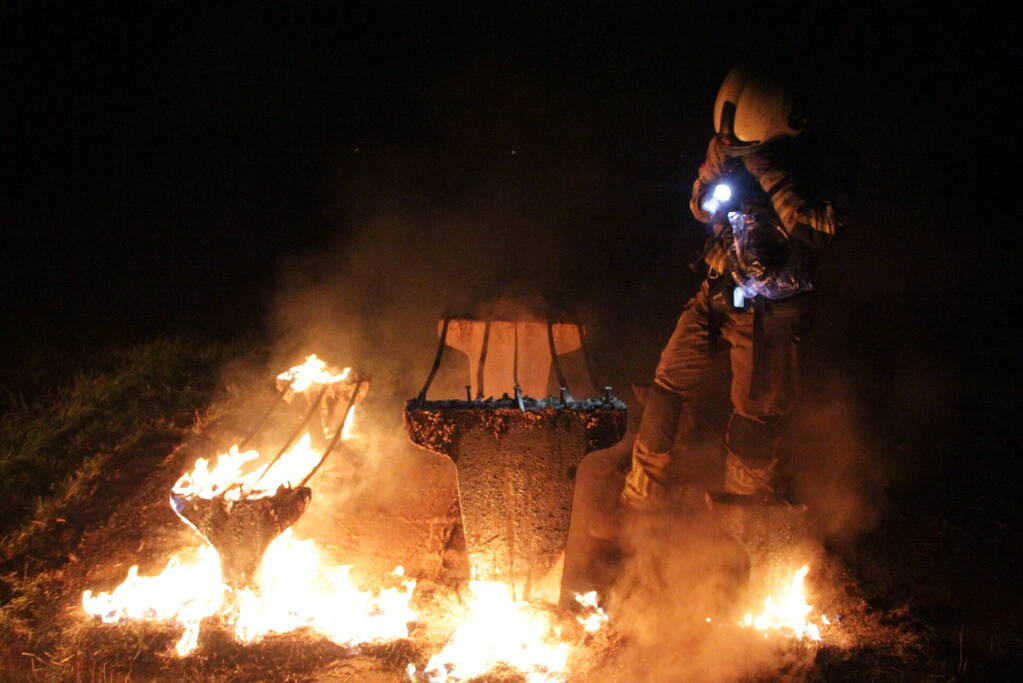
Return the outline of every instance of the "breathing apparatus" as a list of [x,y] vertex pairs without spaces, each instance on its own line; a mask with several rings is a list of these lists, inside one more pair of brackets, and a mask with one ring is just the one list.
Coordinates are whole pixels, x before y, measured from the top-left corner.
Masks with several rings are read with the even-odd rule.
[[[755,207],[764,199],[764,193],[757,180],[748,172],[740,159],[732,158],[725,162],[722,175],[710,188],[700,206],[710,214],[711,234],[698,261],[703,261],[718,244],[725,243],[725,249],[734,257],[735,237],[746,238],[750,216],[760,211]],[[718,310],[745,311],[749,309],[758,293],[743,286],[741,277],[714,278],[713,273],[710,278],[718,280],[712,292],[712,302]],[[731,268],[735,264],[730,260]]]

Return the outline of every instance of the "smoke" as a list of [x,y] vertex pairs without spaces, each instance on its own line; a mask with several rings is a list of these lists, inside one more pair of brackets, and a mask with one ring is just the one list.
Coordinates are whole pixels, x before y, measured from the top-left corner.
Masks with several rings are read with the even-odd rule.
[[[373,394],[386,393],[404,397],[414,395],[413,384],[426,378],[436,337],[436,322],[449,306],[457,306],[464,293],[455,284],[463,278],[470,284],[473,276],[464,266],[457,249],[441,248],[448,240],[461,245],[472,236],[455,221],[423,216],[416,220],[397,214],[376,219],[367,224],[344,249],[333,249],[290,264],[276,302],[274,324],[283,350],[314,349],[336,364],[352,365],[373,376]],[[488,245],[476,244],[483,251]]]
[[[751,559],[746,548],[725,531],[727,527],[704,505],[703,490],[720,490],[722,452],[710,433],[723,425],[702,423],[690,425],[676,449],[679,471],[687,484],[679,489],[672,513],[632,518],[625,530],[625,558],[611,592],[609,612],[616,632],[622,635],[622,647],[615,660],[619,680],[640,681],[683,680],[723,681],[802,671],[813,661],[803,659],[805,651],[791,641],[764,640],[759,633],[737,627],[737,622],[746,611],[755,611],[765,596],[751,592]],[[766,571],[791,571],[808,560],[811,565],[809,602],[822,607],[814,595],[814,568],[823,569],[821,544],[850,541],[876,523],[883,509],[883,492],[895,470],[883,460],[880,444],[870,436],[865,417],[849,381],[837,375],[814,379],[799,410],[791,416],[784,444],[784,476],[789,495],[810,509],[809,536],[790,548],[782,544],[770,561],[773,568],[761,567],[759,577]]]
[[[762,676],[767,672],[798,671],[810,663],[801,660],[800,647],[776,646],[735,626],[736,618],[764,598],[749,595],[750,559],[744,549],[703,505],[702,490],[720,490],[722,453],[718,438],[723,428],[721,397],[707,396],[704,404],[693,406],[700,415],[690,415],[676,450],[676,475],[687,484],[678,492],[687,500],[676,502],[674,513],[635,520],[626,528],[624,561],[611,591],[610,611],[615,630],[622,635],[622,649],[615,661],[620,681],[690,680],[722,681]],[[870,385],[870,375],[860,378],[819,360],[823,348],[805,376],[802,401],[788,419],[782,446],[783,487],[790,497],[809,508],[809,537],[791,552],[796,566],[810,560],[809,603],[822,607],[834,587],[814,582],[829,580],[821,548],[850,544],[877,524],[885,511],[885,490],[906,473],[877,421],[877,408],[869,402],[878,390],[891,393],[883,409],[911,399],[919,392],[932,397],[933,382],[919,383],[919,366],[907,367],[884,388]],[[917,411],[904,411],[904,419],[924,420],[940,401],[917,399]],[[719,389],[727,391],[727,377],[723,377]]]
[[[840,550],[833,556],[815,555],[811,562],[808,600],[819,609],[863,610],[865,606],[848,604],[835,568],[860,537],[880,525],[889,506],[889,490],[900,485],[912,488],[946,470],[939,441],[947,436],[957,390],[955,367],[929,354],[902,355],[887,376],[873,365],[859,368],[832,345],[849,343],[840,333],[822,335],[804,378],[802,400],[788,418],[781,449],[783,488],[794,500],[808,507],[811,518],[810,537],[796,554]],[[811,661],[801,661],[799,648],[773,648],[739,629],[713,626],[751,605],[746,590],[748,559],[744,551],[696,502],[680,513],[640,521],[627,530],[626,556],[611,596],[612,623],[623,638],[622,652],[616,659],[620,680],[736,680],[781,671],[798,674]],[[720,487],[720,456],[707,435],[724,427],[719,422],[686,433],[677,449],[685,481],[713,490]],[[914,454],[909,444],[931,446],[933,453]],[[844,631],[831,644],[840,646]]]
[[[354,365],[373,377],[364,423],[381,439],[365,460],[356,499],[384,507],[400,498],[409,481],[424,472],[420,454],[408,450],[399,423],[402,401],[419,393],[436,352],[438,319],[446,313],[474,314],[566,309],[579,315],[588,326],[599,382],[623,387],[650,379],[660,344],[666,340],[695,277],[685,271],[681,243],[654,219],[652,230],[638,229],[633,213],[637,188],[610,171],[623,163],[603,141],[591,115],[581,114],[573,103],[515,79],[498,79],[502,92],[473,72],[455,86],[433,90],[428,142],[389,145],[372,141],[338,150],[325,221],[337,231],[336,240],[286,263],[271,315],[271,331],[280,342],[272,357],[273,367],[286,367],[312,351],[338,365]],[[912,381],[867,387],[881,372],[876,368],[857,376],[849,367],[857,357],[842,348],[883,339],[861,304],[880,287],[880,266],[866,275],[862,258],[849,251],[838,259],[835,282],[845,282],[826,304],[835,311],[824,351],[835,359],[825,370],[814,368],[804,384],[804,397],[787,426],[784,469],[792,495],[813,510],[819,540],[848,542],[877,523],[884,510],[883,491],[901,473],[869,403],[890,388],[887,406],[895,412],[934,393]],[[633,536],[630,557],[615,588],[615,627],[626,635],[630,680],[721,680],[745,676],[777,661],[777,655],[711,623],[734,606],[745,569],[743,552],[704,516],[655,525]],[[684,206],[680,195],[647,213],[671,215],[674,230]],[[700,159],[687,159],[686,185]],[[877,228],[862,230],[860,243],[874,238]],[[899,377],[911,381],[920,374],[907,368]],[[654,258],[650,245],[664,247]]]
[[764,642],[760,636],[736,627],[743,603],[747,561],[742,549],[731,538],[723,534],[709,515],[691,511],[687,514],[645,517],[635,521],[628,530],[628,558],[612,594],[609,612],[616,631],[622,636],[622,649],[617,653],[616,680],[651,682],[670,680],[726,681],[739,679],[777,669],[784,663],[784,651]]
[[[285,263],[270,314],[270,332],[281,341],[277,356],[292,359],[306,349],[322,349],[321,355],[335,354],[335,362],[362,366],[374,376],[374,394],[415,395],[425,378],[436,347],[438,319],[446,313],[481,315],[509,302],[535,313],[556,312],[573,316],[611,333],[621,312],[622,290],[644,265],[620,256],[663,242],[656,230],[637,230],[630,207],[636,192],[621,175],[619,141],[609,134],[612,111],[596,112],[578,95],[500,66],[481,64],[425,83],[401,122],[404,128],[419,128],[414,140],[367,138],[337,146],[326,173],[323,223],[335,234],[332,240]],[[677,221],[676,206],[669,213]]]
[[857,535],[872,528],[884,512],[884,492],[896,473],[895,462],[885,458],[883,442],[871,433],[863,405],[858,401],[851,382],[840,374],[818,379],[810,388],[796,411],[789,419],[784,445],[783,474],[795,499],[809,506],[817,523],[817,533],[821,539],[841,543],[852,542]]

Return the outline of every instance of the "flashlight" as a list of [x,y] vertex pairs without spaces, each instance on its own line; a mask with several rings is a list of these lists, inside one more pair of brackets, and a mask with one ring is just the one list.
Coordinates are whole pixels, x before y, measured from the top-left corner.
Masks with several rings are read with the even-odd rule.
[[705,200],[701,206],[703,210],[711,214],[715,214],[721,206],[729,202],[732,198],[732,188],[727,184],[722,182],[715,185],[712,190],[709,197]]
[[733,300],[732,304],[735,309],[741,310],[745,308],[745,302],[747,298],[742,288],[737,286],[733,291]]

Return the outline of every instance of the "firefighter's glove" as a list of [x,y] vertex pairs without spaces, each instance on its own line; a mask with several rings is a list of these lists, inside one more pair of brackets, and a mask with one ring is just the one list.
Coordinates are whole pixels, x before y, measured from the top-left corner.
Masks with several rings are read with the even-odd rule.
[[735,164],[739,163],[738,159],[731,159],[726,156],[724,147],[715,135],[709,142],[704,162],[700,167],[697,180],[694,184],[690,205],[691,210],[694,216],[699,222],[708,223],[712,220],[713,212],[712,207],[707,205],[716,184],[733,169]]

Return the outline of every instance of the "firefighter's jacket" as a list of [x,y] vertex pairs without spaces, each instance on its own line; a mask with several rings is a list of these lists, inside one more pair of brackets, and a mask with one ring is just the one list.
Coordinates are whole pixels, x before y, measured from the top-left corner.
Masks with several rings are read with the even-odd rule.
[[[712,139],[692,191],[690,209],[698,221],[712,224],[712,233],[705,251],[705,261],[712,270],[729,276],[750,298],[759,295],[772,300],[779,300],[813,290],[817,282],[818,253],[843,229],[850,196],[851,165],[831,150],[826,150],[819,139],[804,135],[794,139],[784,138],[746,156],[734,158],[725,157],[717,140]],[[712,216],[702,207],[706,198],[718,182],[726,182],[732,189],[733,201]]]

